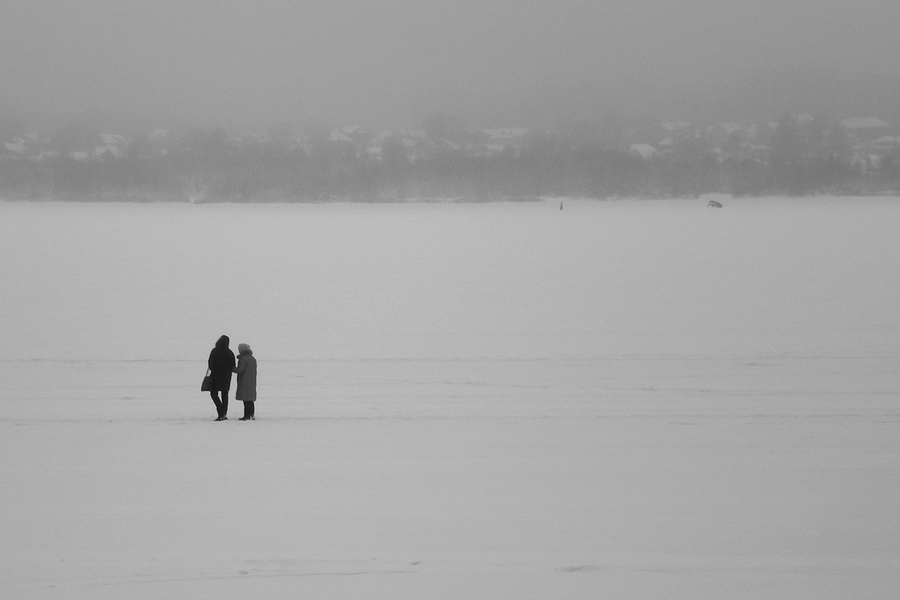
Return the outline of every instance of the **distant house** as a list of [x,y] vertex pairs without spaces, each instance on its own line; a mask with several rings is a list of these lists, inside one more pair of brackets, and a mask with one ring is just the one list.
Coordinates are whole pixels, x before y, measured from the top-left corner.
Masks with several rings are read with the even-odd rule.
[[491,142],[497,142],[521,140],[523,138],[529,133],[530,129],[528,128],[494,128],[492,129],[482,129],[481,132],[484,133]]
[[369,136],[362,127],[354,125],[349,125],[341,128],[338,131],[343,134],[355,139],[361,139]]
[[101,144],[96,146],[93,153],[94,157],[101,160],[122,158],[125,154],[128,143],[127,139],[123,136],[116,134],[101,134]]
[[873,149],[885,153],[889,153],[900,149],[900,136],[894,136],[886,135],[874,140],[871,145]]
[[384,156],[383,148],[380,146],[370,146],[365,149],[364,153],[365,159],[372,161],[379,162],[383,160]]
[[14,142],[8,142],[4,144],[4,150],[3,155],[13,157],[20,157],[25,156],[26,150],[26,145],[24,140],[20,138],[15,140]]
[[491,154],[500,154],[507,150],[511,150],[517,154],[525,147],[528,137],[531,132],[530,128],[493,128],[480,130],[480,140],[478,140],[479,148],[482,148]]
[[358,146],[363,147],[368,145],[371,137],[365,129],[359,126],[349,125],[333,131],[331,135],[338,138],[351,140]]
[[671,137],[666,137],[658,142],[656,145],[656,149],[659,154],[668,155],[672,154],[676,144],[675,140]]
[[753,128],[744,127],[736,123],[730,122],[715,125],[707,128],[706,133],[706,139],[710,147],[714,149],[728,149],[732,151],[748,143],[753,139],[755,132]]
[[685,121],[676,121],[672,122],[661,123],[661,128],[674,137],[689,135],[692,123]]
[[641,143],[636,143],[629,146],[628,154],[645,160],[651,159],[657,155],[657,150],[653,145]]
[[411,133],[404,130],[395,131],[387,130],[379,133],[371,137],[366,146],[364,153],[369,160],[380,161],[388,157],[396,158],[401,156],[406,160],[410,160],[414,155],[414,151],[419,141],[415,133]]
[[408,152],[410,161],[415,162],[426,159],[429,159],[441,156],[458,155],[461,151],[461,147],[448,140],[443,138],[432,140],[427,138],[418,141],[412,149]]
[[879,118],[873,117],[865,117],[863,118],[855,118],[845,119],[841,123],[848,133],[852,136],[859,142],[865,144],[870,143],[884,136],[890,135],[891,131],[891,126]]
[[330,133],[329,137],[329,141],[333,142],[354,144],[354,140],[349,136],[345,134],[339,130],[335,130]]
[[344,126],[331,132],[329,136],[329,140],[338,145],[346,147],[348,151],[352,151],[359,155],[364,154],[369,147],[371,141],[370,136],[362,127],[356,126]]

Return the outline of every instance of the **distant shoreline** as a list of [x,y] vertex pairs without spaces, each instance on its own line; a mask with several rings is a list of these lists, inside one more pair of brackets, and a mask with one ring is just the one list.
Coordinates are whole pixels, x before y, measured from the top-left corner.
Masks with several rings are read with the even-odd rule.
[[366,204],[528,204],[547,202],[586,201],[595,202],[631,200],[638,201],[652,200],[695,201],[708,199],[731,200],[774,198],[790,199],[843,198],[853,199],[868,198],[900,198],[900,192],[891,190],[881,190],[862,193],[829,192],[801,195],[769,194],[757,195],[735,195],[723,193],[713,193],[694,196],[640,195],[620,195],[604,197],[546,196],[463,196],[400,198],[396,197],[338,196],[318,197],[264,197],[248,199],[230,198],[211,198],[193,199],[182,196],[150,195],[125,195],[27,198],[17,197],[0,197],[0,203],[80,203],[101,204],[105,203],[140,204]]

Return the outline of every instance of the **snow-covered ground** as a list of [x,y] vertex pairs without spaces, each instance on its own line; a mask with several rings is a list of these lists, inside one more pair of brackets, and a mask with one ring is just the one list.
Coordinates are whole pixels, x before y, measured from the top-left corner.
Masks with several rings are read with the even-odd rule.
[[[891,198],[725,199],[721,210],[697,201],[574,201],[519,204],[235,205],[0,203],[0,338],[6,350],[0,364],[0,598],[118,599],[123,598],[666,599],[895,598],[900,582],[900,201]],[[261,370],[256,422],[238,422],[241,406],[233,401],[228,422],[215,423],[213,403],[199,388],[208,351],[222,333],[253,346]]]

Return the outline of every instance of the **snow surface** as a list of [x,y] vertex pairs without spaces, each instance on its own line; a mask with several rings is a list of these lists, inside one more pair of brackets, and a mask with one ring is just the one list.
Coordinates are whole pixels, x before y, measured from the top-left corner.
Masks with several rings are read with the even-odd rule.
[[[576,201],[517,204],[252,205],[0,203],[0,336],[7,352],[0,362],[0,597],[88,599],[153,598],[629,599],[894,598],[900,586],[900,251],[900,202],[891,198],[723,199],[723,210],[695,201]],[[229,422],[214,423],[214,404],[199,389],[206,355],[222,333],[252,345],[260,365],[257,422],[239,422],[241,404],[232,402]]]

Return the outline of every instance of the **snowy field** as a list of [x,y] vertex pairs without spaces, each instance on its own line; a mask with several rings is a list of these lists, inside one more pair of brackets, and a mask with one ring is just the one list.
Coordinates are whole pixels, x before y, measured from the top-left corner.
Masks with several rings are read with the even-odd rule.
[[[887,198],[723,199],[724,209],[706,208],[706,201],[576,201],[517,204],[253,205],[0,203],[0,339],[5,351],[0,363],[0,597],[15,599],[229,598],[392,599],[896,599],[900,571],[900,200]],[[232,401],[228,422],[216,423],[213,403],[199,388],[208,353],[221,333],[251,345],[260,364],[257,422],[240,422],[241,405]]]

